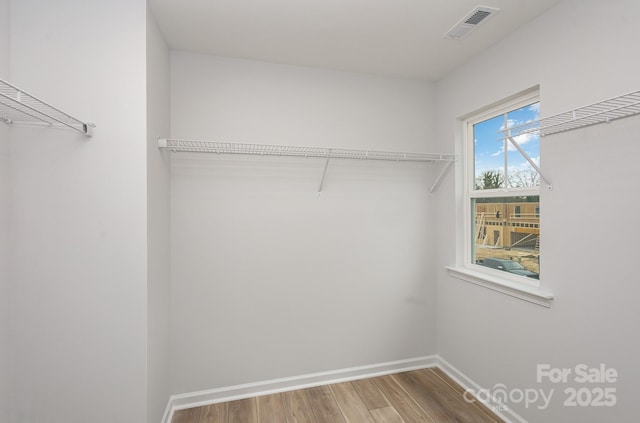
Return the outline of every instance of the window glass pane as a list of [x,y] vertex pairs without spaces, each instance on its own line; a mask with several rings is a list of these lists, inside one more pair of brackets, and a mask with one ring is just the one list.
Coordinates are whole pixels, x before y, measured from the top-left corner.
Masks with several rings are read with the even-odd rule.
[[472,259],[474,263],[513,274],[539,279],[540,268],[539,247],[540,237],[539,196],[515,196],[511,197],[485,198],[471,199],[472,221]]
[[[507,148],[508,159],[507,178],[508,186],[517,188],[526,187],[536,187],[540,185],[540,179],[539,175],[535,170],[516,148],[513,144],[509,142]],[[525,124],[529,124],[539,118],[539,102],[535,103],[507,113],[507,127],[519,126]],[[540,164],[540,136],[536,133],[522,133],[513,137],[532,160],[539,166]],[[532,128],[530,125],[524,128]]]
[[504,127],[505,119],[505,115],[501,115],[473,125],[474,149],[474,189],[478,190],[487,189],[504,188],[504,183],[505,156],[504,153],[504,141],[500,141],[499,130]]
[[[537,187],[541,184],[539,175],[512,143],[504,139],[506,134],[502,131],[506,128],[517,127],[534,122],[539,118],[539,102],[534,103],[484,121],[474,124],[473,128],[474,148],[474,189],[478,190],[502,188],[526,188]],[[520,133],[520,129],[515,129],[513,137],[534,162],[539,166],[540,160],[540,141],[538,133]],[[530,129],[534,126],[530,125],[523,128]]]

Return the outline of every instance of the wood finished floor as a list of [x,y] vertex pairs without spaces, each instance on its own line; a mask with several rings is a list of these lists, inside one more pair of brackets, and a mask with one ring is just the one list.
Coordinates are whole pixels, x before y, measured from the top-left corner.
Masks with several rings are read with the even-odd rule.
[[470,403],[463,399],[464,390],[443,372],[439,369],[433,368],[390,375],[257,397],[177,411],[171,423],[447,423],[451,422],[468,423],[494,423],[502,421],[487,408],[478,402]]

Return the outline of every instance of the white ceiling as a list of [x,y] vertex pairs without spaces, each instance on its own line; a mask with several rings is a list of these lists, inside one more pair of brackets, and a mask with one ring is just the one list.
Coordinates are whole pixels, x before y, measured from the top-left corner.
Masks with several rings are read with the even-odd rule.
[[[149,0],[150,7],[170,47],[174,49],[224,56],[346,71],[435,81],[559,2],[561,0]],[[500,13],[489,19],[463,40],[444,39],[443,35],[479,4],[501,9]]]

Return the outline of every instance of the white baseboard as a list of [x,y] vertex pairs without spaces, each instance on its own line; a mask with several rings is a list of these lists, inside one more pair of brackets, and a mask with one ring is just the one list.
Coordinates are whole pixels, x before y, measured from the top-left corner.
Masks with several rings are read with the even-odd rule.
[[[469,389],[473,392],[479,392],[483,389],[470,378],[441,357],[436,355],[422,357],[330,371],[264,381],[176,395],[171,396],[164,414],[162,423],[171,423],[175,411],[212,404],[301,389],[403,372],[433,367],[438,367],[465,389]],[[512,410],[501,406],[497,403],[487,403],[482,400],[484,404],[507,423],[526,423],[528,422]]]
[[[483,391],[482,387],[475,382],[440,356],[437,356],[438,360],[438,367],[462,387],[466,390],[470,390],[470,393]],[[527,423],[526,420],[512,410],[496,402],[487,402],[480,399],[474,395],[479,402],[481,402],[507,423]]]
[[350,368],[277,379],[259,382],[175,395],[171,396],[161,423],[170,423],[175,412],[183,409],[271,394],[361,379],[438,366],[439,359],[436,355],[428,356]]

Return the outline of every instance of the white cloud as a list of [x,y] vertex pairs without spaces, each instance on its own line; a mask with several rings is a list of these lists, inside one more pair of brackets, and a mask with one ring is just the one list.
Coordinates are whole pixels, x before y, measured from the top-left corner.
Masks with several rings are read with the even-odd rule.
[[520,121],[513,119],[508,119],[506,125],[501,125],[500,131],[503,132],[507,129],[512,128],[517,128],[512,132],[516,133],[520,132],[533,130],[537,128],[539,123],[535,122],[539,115],[536,115],[535,118],[524,121]]
[[528,111],[535,113],[536,117],[537,118],[538,118],[540,111],[540,103],[538,102],[539,103],[535,103],[528,107]]
[[[537,134],[527,133],[519,135],[513,137],[516,142],[521,146],[525,145],[533,141],[539,140],[539,135]],[[492,154],[492,157],[496,157],[504,153],[504,145],[502,145],[499,150]],[[516,147],[509,141],[507,144],[507,150],[511,152],[513,151],[517,151]]]
[[508,119],[506,125],[501,125],[500,130],[500,131],[504,131],[505,129],[510,128],[519,124],[520,123],[516,120],[512,119]]
[[[539,134],[526,133],[524,134],[518,135],[513,137],[514,140],[521,146],[525,145],[533,141],[539,140]],[[513,143],[509,142],[508,145],[508,151],[515,151],[517,150]]]

